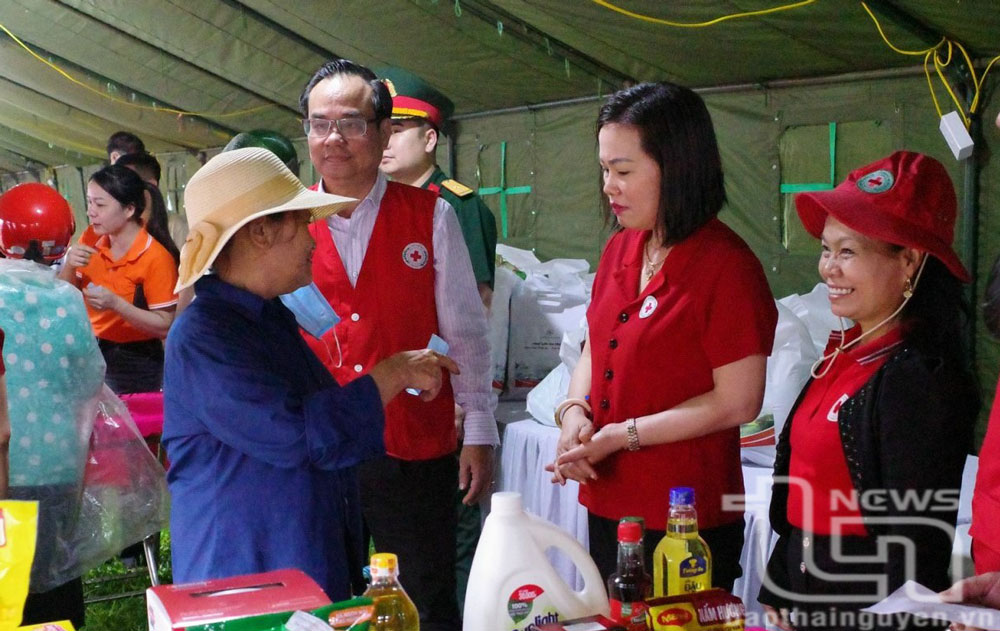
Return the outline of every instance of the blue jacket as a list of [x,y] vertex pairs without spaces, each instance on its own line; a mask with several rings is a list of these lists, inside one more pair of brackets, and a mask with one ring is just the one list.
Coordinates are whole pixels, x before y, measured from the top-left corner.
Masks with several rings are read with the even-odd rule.
[[363,561],[359,491],[354,467],[365,459],[384,454],[381,398],[371,377],[364,377],[340,388],[303,341],[291,312],[278,299],[266,300],[209,275],[196,283],[197,298],[174,324],[167,340],[164,377],[165,417],[163,439],[171,463],[167,478],[172,497],[171,531],[174,581],[179,583],[293,567],[305,571],[335,600],[348,598]]

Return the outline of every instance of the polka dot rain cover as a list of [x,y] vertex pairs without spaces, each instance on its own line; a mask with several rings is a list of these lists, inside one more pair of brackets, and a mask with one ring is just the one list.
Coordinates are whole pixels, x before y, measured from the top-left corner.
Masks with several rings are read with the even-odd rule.
[[12,433],[10,457],[12,487],[72,484],[81,480],[95,410],[94,403],[102,385],[105,365],[92,331],[81,294],[75,287],[57,279],[52,269],[22,260],[0,259],[0,325],[6,336],[3,348],[3,359],[7,369],[7,386]]

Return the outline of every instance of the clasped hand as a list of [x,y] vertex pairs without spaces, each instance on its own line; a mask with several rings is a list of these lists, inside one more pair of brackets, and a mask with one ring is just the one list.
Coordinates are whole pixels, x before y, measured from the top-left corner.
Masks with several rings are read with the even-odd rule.
[[594,465],[618,449],[612,435],[614,431],[614,424],[606,426],[596,433],[592,422],[579,407],[570,407],[563,416],[561,433],[557,446],[555,461],[545,466],[545,470],[553,473],[552,482],[564,485],[567,480],[574,480],[582,484],[598,478]]

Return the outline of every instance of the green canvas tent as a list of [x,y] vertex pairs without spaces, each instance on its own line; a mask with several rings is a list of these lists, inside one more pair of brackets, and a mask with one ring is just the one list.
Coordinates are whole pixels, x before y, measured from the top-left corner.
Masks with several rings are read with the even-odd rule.
[[[817,245],[800,229],[791,200],[794,191],[832,185],[854,167],[900,147],[929,153],[948,165],[959,192],[962,218],[956,243],[968,266],[978,272],[974,296],[981,296],[986,273],[1000,249],[1000,164],[994,156],[1000,134],[992,125],[1000,100],[995,97],[1000,62],[983,81],[971,130],[978,146],[972,160],[956,162],[938,130],[939,118],[924,69],[924,52],[937,45],[943,77],[955,91],[956,105],[930,59],[931,84],[942,111],[969,110],[986,64],[1000,52],[1000,6],[990,0],[871,0],[868,5],[846,0],[414,0],[2,0],[0,14],[0,190],[29,179],[55,184],[71,201],[82,220],[84,180],[103,159],[106,137],[120,128],[139,134],[165,166],[163,185],[171,211],[182,213],[182,187],[199,165],[238,131],[269,127],[296,138],[304,181],[314,181],[298,121],[297,97],[311,73],[327,58],[343,56],[371,66],[390,64],[412,69],[454,99],[458,116],[442,159],[463,183],[482,190],[498,218],[505,243],[535,250],[540,257],[573,256],[596,262],[605,234],[600,217],[594,121],[601,97],[631,82],[666,79],[702,90],[717,126],[726,171],[729,203],[722,217],[743,235],[763,261],[776,296],[806,291],[816,282]],[[1000,346],[976,328],[976,362],[985,394],[991,392],[1000,362]]]

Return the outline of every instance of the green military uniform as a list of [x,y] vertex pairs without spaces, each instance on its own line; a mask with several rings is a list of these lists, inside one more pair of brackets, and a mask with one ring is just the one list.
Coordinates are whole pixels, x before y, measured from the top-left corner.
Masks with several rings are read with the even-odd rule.
[[497,231],[495,218],[492,212],[473,190],[447,177],[440,167],[436,167],[429,179],[420,186],[436,192],[455,209],[469,253],[477,282],[486,283],[493,287],[495,267],[495,254],[497,242]]

